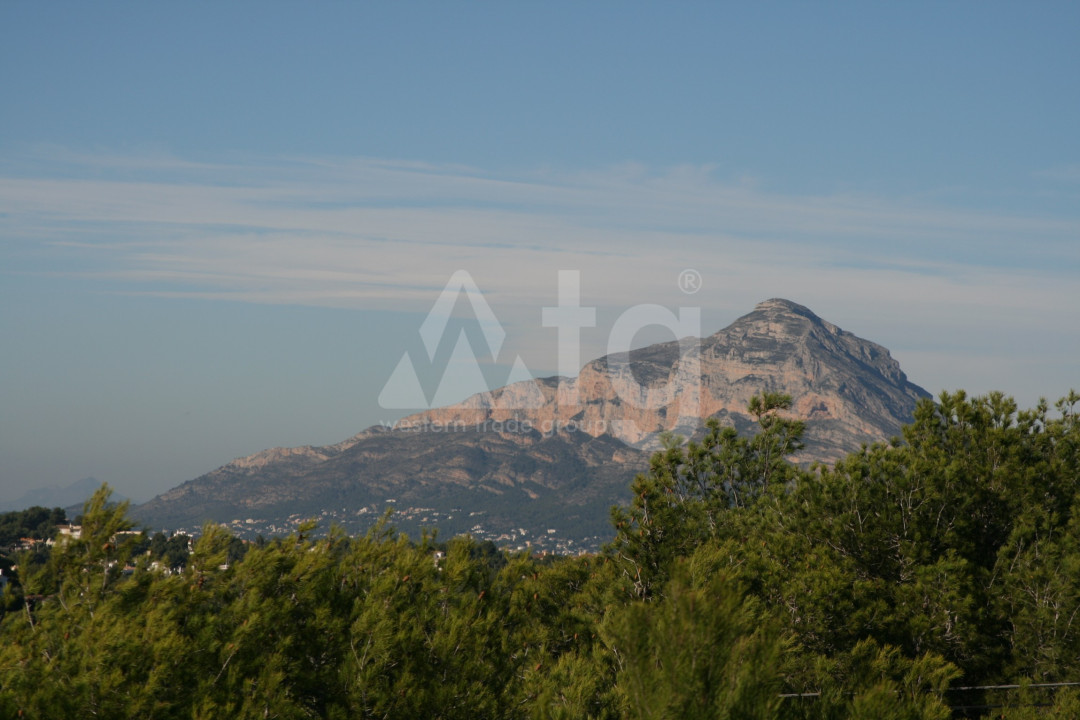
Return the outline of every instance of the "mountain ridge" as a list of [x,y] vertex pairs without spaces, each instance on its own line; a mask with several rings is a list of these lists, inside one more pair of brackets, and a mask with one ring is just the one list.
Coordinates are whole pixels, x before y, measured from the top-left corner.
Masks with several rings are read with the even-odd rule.
[[[609,434],[645,451],[658,449],[663,431],[692,435],[706,417],[737,415],[748,421],[745,408],[754,395],[769,390],[793,395],[793,416],[816,420],[836,420],[869,443],[896,435],[918,397],[930,397],[929,393],[910,382],[888,350],[821,319],[808,308],[788,300],[774,298],[759,303],[753,311],[695,345],[682,341],[672,341],[595,359],[584,366],[576,378],[548,378],[517,383],[471,397],[456,405],[423,411],[399,420],[397,427],[443,426],[527,419],[543,428],[572,425],[591,435]],[[832,460],[860,445],[837,437],[836,433],[811,432],[810,441],[826,443],[820,452],[811,451],[814,460]],[[858,374],[868,387],[849,386],[832,380]],[[695,366],[690,355],[698,355],[699,371],[686,378],[686,365]],[[576,394],[588,398],[582,403],[560,402]],[[625,410],[627,396],[635,401],[636,412]],[[828,399],[820,391],[822,383],[836,395]],[[692,413],[681,412],[687,402],[697,406]],[[811,339],[820,347],[799,349]],[[837,362],[823,364],[821,358],[837,358]],[[763,372],[769,362],[775,365],[771,372]],[[544,402],[534,403],[538,393]]]
[[[394,523],[416,531],[425,519],[443,532],[468,532],[512,543],[544,532],[581,545],[605,532],[608,507],[626,500],[630,478],[644,469],[665,432],[694,436],[709,417],[748,433],[754,424],[745,407],[754,395],[768,391],[792,395],[791,416],[806,420],[805,449],[798,457],[803,462],[831,462],[864,444],[889,440],[909,420],[917,400],[930,394],[910,381],[885,347],[853,335],[792,301],[773,297],[710,336],[657,344],[589,361],[575,378],[555,377],[523,381],[472,396],[455,405],[421,411],[402,419],[392,428],[374,426],[333,445],[270,449],[242,457],[156,497],[134,511],[147,524],[196,527],[204,520],[232,522],[234,530],[289,530],[288,517],[310,513],[359,530],[387,506],[399,508]],[[569,519],[576,516],[576,529],[567,529]],[[405,509],[420,509],[414,519]]]
[[[84,502],[89,499],[101,485],[101,481],[93,477],[87,477],[76,481],[67,486],[55,485],[30,490],[18,498],[4,503],[0,503],[0,512],[22,511],[34,506],[51,508],[58,507],[66,509],[72,517],[80,511]],[[124,496],[114,493],[113,499],[119,502],[126,500]]]

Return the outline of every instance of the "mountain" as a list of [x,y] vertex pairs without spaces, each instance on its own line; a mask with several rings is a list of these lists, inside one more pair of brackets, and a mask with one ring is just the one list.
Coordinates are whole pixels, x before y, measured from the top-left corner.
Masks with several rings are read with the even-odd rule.
[[[0,511],[18,511],[36,506],[50,508],[59,507],[67,509],[69,517],[74,517],[73,510],[81,511],[83,503],[92,496],[101,485],[101,481],[88,476],[65,487],[57,485],[40,488],[29,491],[16,500],[0,505]],[[113,500],[120,501],[126,499],[114,493]]]
[[[747,431],[754,423],[745,410],[752,396],[768,390],[792,395],[794,416],[807,420],[806,449],[799,458],[829,462],[865,444],[890,438],[910,419],[916,400],[930,394],[910,382],[886,348],[855,336],[822,319],[807,308],[787,300],[771,298],[711,337],[692,343],[672,341],[589,362],[574,380],[553,378],[516,383],[494,391],[473,396],[457,406],[420,412],[397,423],[399,428],[507,423],[515,419],[543,429],[569,427],[594,436],[609,434],[633,447],[651,451],[659,447],[659,433],[666,430],[692,436],[704,417],[717,417]],[[577,395],[576,404],[564,399]]]
[[365,528],[388,507],[396,508],[392,524],[402,529],[437,528],[443,536],[466,532],[505,544],[569,550],[595,547],[610,535],[607,520],[610,505],[626,501],[632,475],[644,469],[664,430],[692,437],[710,416],[750,433],[754,422],[745,409],[751,397],[766,390],[792,395],[792,414],[808,423],[800,461],[830,462],[864,444],[890,439],[910,420],[917,400],[930,394],[909,381],[887,349],[838,328],[797,303],[772,298],[710,337],[669,342],[593,360],[576,377],[529,380],[473,396],[458,405],[425,411],[403,419],[393,429],[373,427],[335,446],[272,449],[235,461],[161,495],[136,509],[135,516],[150,526],[194,530],[205,520],[226,522],[241,535],[285,532],[312,515],[354,531]]

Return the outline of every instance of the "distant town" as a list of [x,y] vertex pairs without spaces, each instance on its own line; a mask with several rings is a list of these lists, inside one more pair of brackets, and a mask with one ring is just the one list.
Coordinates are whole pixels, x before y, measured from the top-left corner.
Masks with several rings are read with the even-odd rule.
[[[490,541],[505,551],[574,555],[598,552],[611,537],[598,535],[572,538],[558,528],[552,527],[530,528],[520,527],[508,528],[504,523],[489,521],[486,511],[467,511],[457,508],[446,511],[425,507],[409,507],[389,511],[388,525],[417,539],[425,532],[434,533],[443,541],[460,534],[468,535],[479,541]],[[296,513],[284,519],[243,518],[220,523],[236,537],[246,541],[284,536],[294,532],[304,523],[315,520],[322,533],[336,526],[352,535],[362,535],[374,526],[386,511],[374,506],[366,506],[357,510],[327,509],[316,515]],[[166,535],[181,534],[198,536],[202,527],[165,528]],[[388,497],[385,507],[394,508],[396,500]]]

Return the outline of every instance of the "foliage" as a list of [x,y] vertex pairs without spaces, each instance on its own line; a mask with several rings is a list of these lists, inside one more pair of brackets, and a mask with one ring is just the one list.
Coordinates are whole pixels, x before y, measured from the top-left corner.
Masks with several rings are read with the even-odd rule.
[[36,506],[20,511],[0,513],[0,549],[15,545],[23,538],[30,538],[40,540],[51,538],[56,533],[56,527],[67,522],[65,511],[61,508],[47,508]]
[[20,564],[22,586],[0,624],[0,717],[285,718],[851,718],[942,719],[961,706],[967,714],[1023,719],[1077,717],[1078,694],[1057,684],[1080,682],[1080,432],[1073,393],[1051,413],[1046,403],[1024,412],[998,393],[974,399],[957,392],[920,405],[901,442],[864,448],[831,466],[803,470],[789,461],[797,453],[802,425],[786,416],[790,398],[766,394],[751,405],[760,430],[748,438],[713,423],[699,442],[668,441],[647,472],[634,480],[632,505],[614,512],[616,539],[601,555],[553,558],[510,555],[468,538],[411,541],[381,524],[363,537],[314,537],[309,524],[288,537],[245,545],[219,526],[207,525],[189,553],[187,537],[140,536],[104,487],[86,504],[81,538],[63,537],[40,563]]
[[760,430],[753,438],[741,438],[733,428],[720,426],[715,419],[708,421],[706,435],[700,443],[692,441],[683,447],[676,439],[669,438],[665,449],[652,457],[649,474],[637,476],[632,484],[633,501],[630,509],[613,508],[612,519],[618,534],[608,551],[617,557],[636,597],[649,598],[667,581],[670,566],[675,558],[686,555],[703,542],[720,537],[727,531],[725,524],[732,515],[753,505],[771,489],[792,479],[798,471],[784,459],[801,446],[802,422],[785,418],[780,413],[790,407],[791,397],[767,393],[752,400],[749,409],[758,419]]
[[630,717],[643,719],[664,718],[773,718],[781,702],[779,664],[782,646],[768,624],[763,624],[755,602],[722,575],[715,575],[696,587],[682,565],[665,587],[663,599],[653,603],[637,600],[609,614],[604,623],[605,638],[618,658],[617,686],[626,699]]

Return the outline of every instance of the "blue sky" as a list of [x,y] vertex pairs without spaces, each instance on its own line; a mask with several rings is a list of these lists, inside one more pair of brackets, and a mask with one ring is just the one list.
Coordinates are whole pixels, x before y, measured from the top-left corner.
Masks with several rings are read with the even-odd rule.
[[[230,3],[148,4],[98,2],[0,5],[0,502],[34,488],[94,475],[139,500],[270,445],[329,444],[402,414],[379,407],[379,393],[402,354],[420,349],[419,325],[454,271],[468,270],[508,333],[504,352],[484,366],[490,383],[501,383],[517,355],[538,375],[555,370],[554,329],[540,325],[541,308],[554,305],[558,270],[580,270],[582,303],[597,308],[598,326],[583,333],[582,361],[604,353],[611,323],[631,305],[701,306],[704,332],[712,333],[768,297],[786,297],[893,351],[912,380],[930,389],[1004,390],[1027,406],[1080,384],[1080,45],[1080,8],[1074,3],[737,4],[703,3]],[[686,297],[676,279],[688,267],[701,273],[702,292]],[[420,373],[430,392],[452,341]],[[455,331],[477,334],[464,316]],[[639,342],[668,338],[645,331]]]

